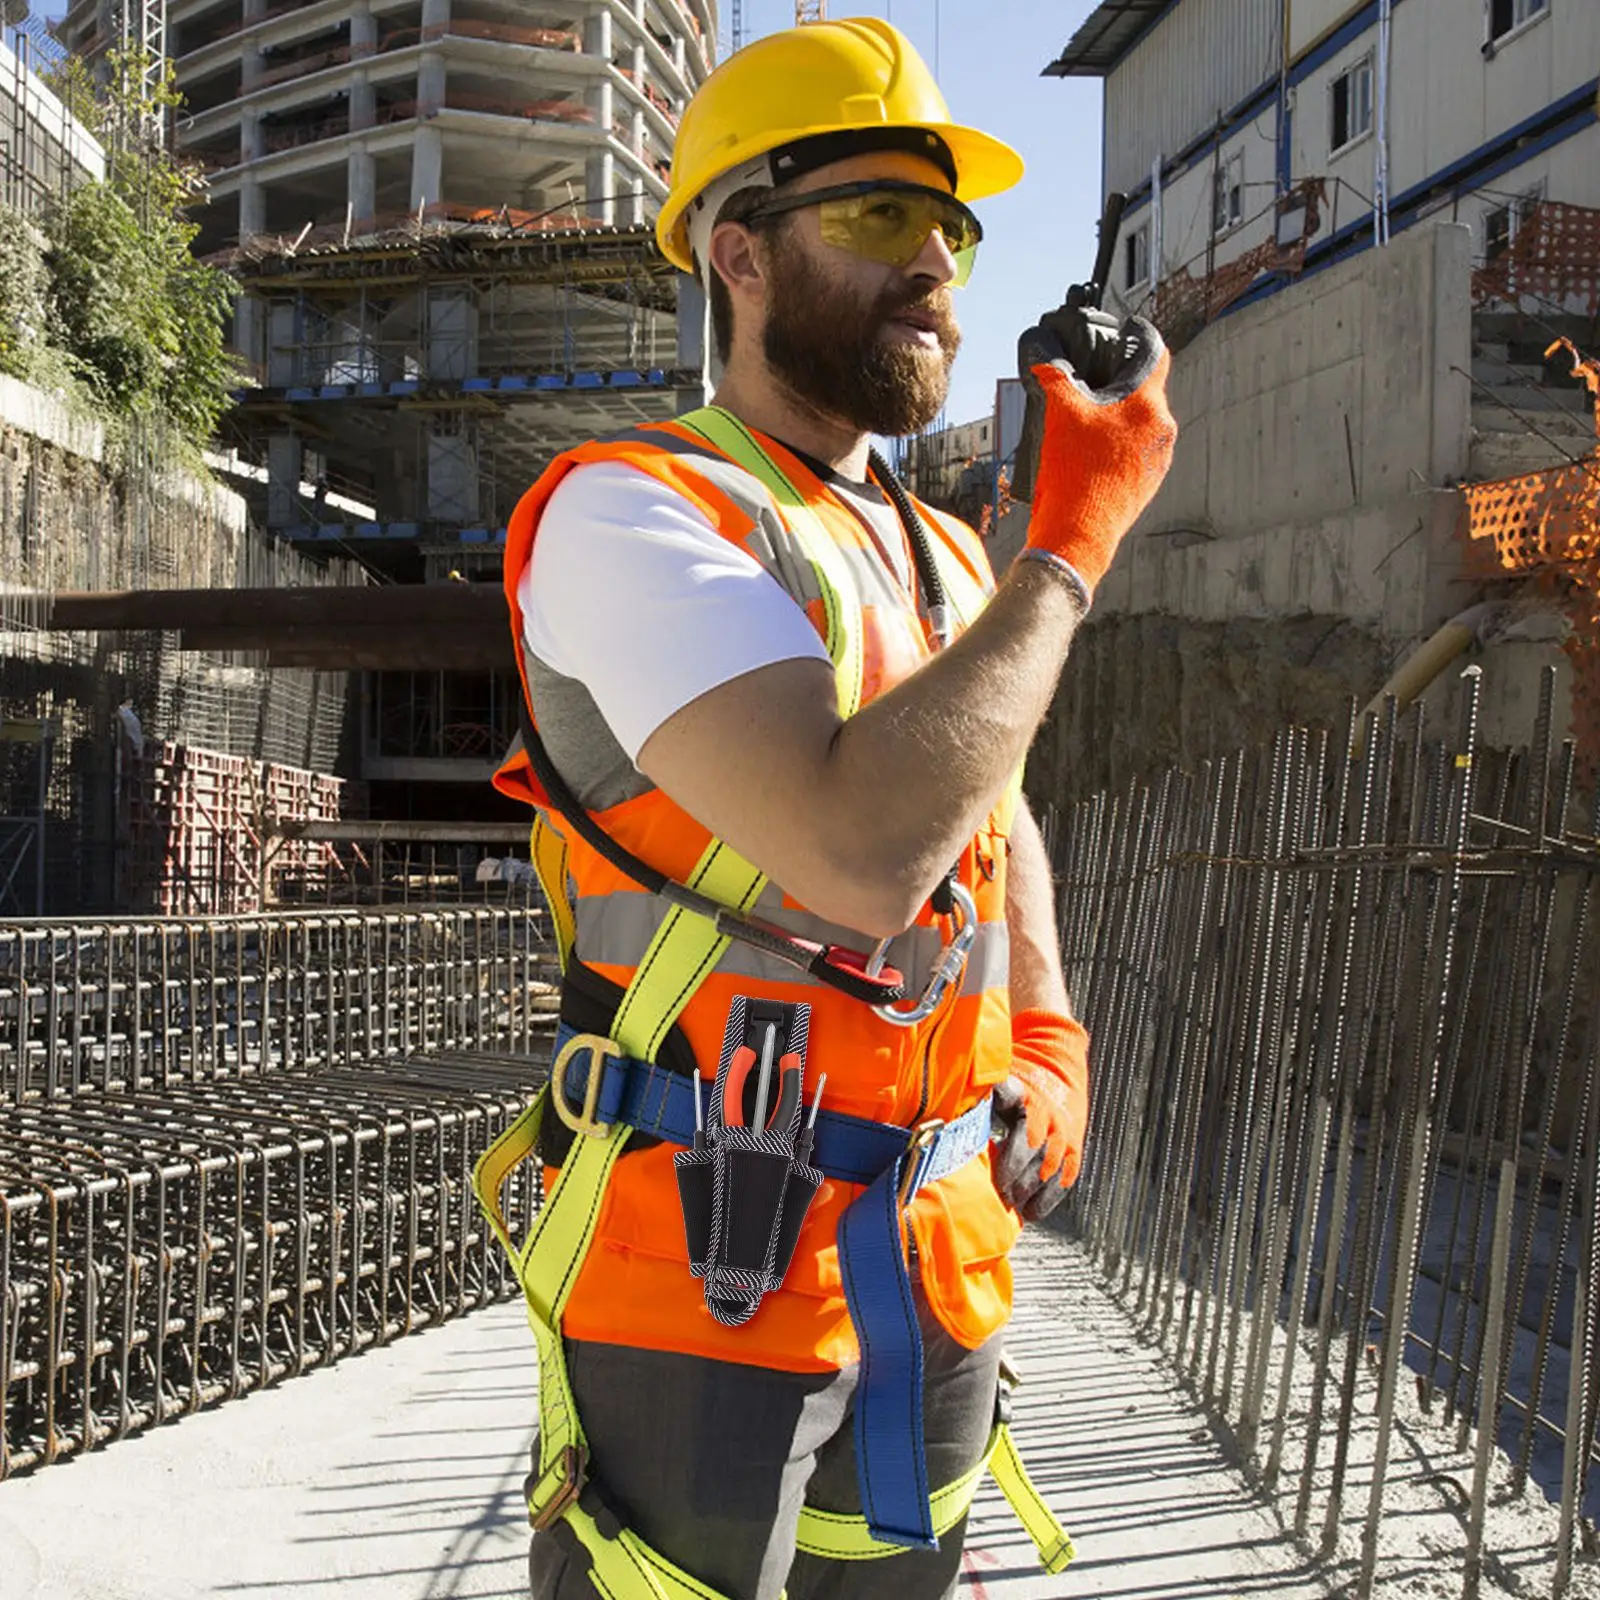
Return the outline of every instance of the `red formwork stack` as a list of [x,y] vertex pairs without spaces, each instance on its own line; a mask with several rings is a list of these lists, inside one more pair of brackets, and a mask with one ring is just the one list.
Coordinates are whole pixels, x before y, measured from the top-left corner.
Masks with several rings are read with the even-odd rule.
[[270,852],[266,846],[274,824],[289,821],[336,821],[354,814],[355,786],[335,777],[274,763],[163,742],[126,758],[119,795],[118,904],[122,909],[164,915],[249,914],[274,902],[274,885],[286,873],[303,881],[323,870],[340,870],[328,845],[304,841],[278,841]]

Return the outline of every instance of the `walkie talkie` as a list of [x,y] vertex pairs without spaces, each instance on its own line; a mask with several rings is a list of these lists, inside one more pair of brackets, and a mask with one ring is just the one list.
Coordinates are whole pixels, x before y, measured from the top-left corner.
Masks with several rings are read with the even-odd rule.
[[1031,373],[1034,366],[1066,359],[1086,384],[1093,388],[1110,375],[1095,371],[1095,357],[1104,350],[1108,359],[1115,360],[1117,345],[1114,338],[1096,339],[1084,311],[1099,311],[1113,264],[1120,223],[1126,207],[1126,195],[1115,191],[1108,193],[1098,232],[1098,247],[1091,278],[1068,289],[1063,305],[1023,332],[1018,341],[1018,370],[1027,395],[1022,434],[1017,447],[1009,493],[1014,499],[1031,503],[1045,416],[1045,396]]

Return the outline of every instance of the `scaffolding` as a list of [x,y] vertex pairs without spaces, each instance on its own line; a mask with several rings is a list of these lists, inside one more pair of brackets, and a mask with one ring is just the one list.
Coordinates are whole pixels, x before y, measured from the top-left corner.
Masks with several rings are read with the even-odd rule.
[[[165,427],[153,418],[130,427],[115,468],[105,464],[105,443],[94,429],[46,419],[46,435],[0,427],[0,565],[8,579],[0,600],[0,721],[15,728],[46,721],[53,729],[42,794],[35,749],[12,741],[0,746],[0,817],[33,820],[38,848],[13,885],[42,878],[44,903],[28,903],[27,912],[109,909],[116,903],[114,799],[120,748],[166,741],[235,757],[327,772],[349,770],[355,758],[356,707],[347,673],[267,669],[258,653],[180,650],[176,634],[61,633],[46,628],[52,597],[62,591],[227,587],[321,586],[365,581],[366,574],[346,558],[313,560],[251,526],[238,499],[171,466],[179,451]],[[13,863],[23,830],[13,821]]]
[[391,578],[413,581],[486,568],[516,500],[559,450],[618,427],[669,417],[703,390],[700,363],[685,360],[678,325],[678,276],[659,256],[647,229],[551,228],[547,217],[528,228],[508,210],[470,223],[426,217],[348,237],[258,238],[227,258],[250,297],[257,387],[247,392],[226,424],[230,446],[269,478],[260,515],[286,538],[323,548],[352,549]]

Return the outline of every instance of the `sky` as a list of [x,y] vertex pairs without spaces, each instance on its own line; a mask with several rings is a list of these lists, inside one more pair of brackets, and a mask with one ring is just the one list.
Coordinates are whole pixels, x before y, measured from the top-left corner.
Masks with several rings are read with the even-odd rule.
[[[990,414],[997,379],[1015,374],[1016,336],[1042,313],[1060,303],[1069,284],[1088,278],[1093,265],[1100,200],[1101,85],[1099,80],[1043,78],[1040,74],[1094,7],[1093,0],[831,0],[830,16],[878,15],[902,29],[937,74],[953,117],[1004,139],[1020,152],[1028,169],[1018,188],[975,206],[986,231],[972,278],[955,300],[965,339],[954,372],[945,420],[955,424]],[[793,0],[745,0],[745,31],[754,37],[792,25]]]
[[[830,15],[882,15],[902,29],[936,72],[953,115],[1011,143],[1023,156],[1027,173],[1018,188],[977,206],[986,234],[972,279],[956,298],[965,340],[955,368],[945,419],[954,424],[990,414],[997,379],[1015,374],[1015,337],[1040,314],[1060,302],[1069,284],[1088,278],[1095,252],[1099,203],[1101,83],[1097,80],[1043,78],[1041,73],[1097,2],[1093,0],[831,0]],[[792,25],[794,0],[745,0],[745,28],[750,39]],[[66,0],[35,0],[34,12],[48,18],[62,14]],[[718,0],[726,29],[729,0]]]

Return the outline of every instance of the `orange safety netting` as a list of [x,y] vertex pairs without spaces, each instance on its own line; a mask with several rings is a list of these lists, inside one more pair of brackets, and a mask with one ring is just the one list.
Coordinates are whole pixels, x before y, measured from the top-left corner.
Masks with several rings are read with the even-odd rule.
[[[1471,566],[1484,578],[1526,577],[1560,604],[1571,629],[1563,647],[1573,666],[1573,733],[1585,772],[1592,777],[1600,767],[1600,448],[1570,464],[1493,481],[1461,486],[1466,508],[1464,532]],[[1564,347],[1595,398],[1600,432],[1600,363],[1583,360],[1564,338],[1548,348],[1547,357]]]
[[1180,347],[1240,298],[1264,272],[1282,272],[1292,277],[1302,270],[1308,241],[1318,230],[1325,185],[1320,177],[1299,182],[1277,207],[1286,215],[1301,209],[1299,237],[1283,245],[1275,236],[1197,278],[1185,266],[1161,281],[1144,310],[1173,348]]
[[1473,293],[1476,304],[1517,300],[1526,294],[1557,308],[1592,316],[1600,314],[1600,209],[1542,200],[1521,220],[1509,249],[1473,273]]

